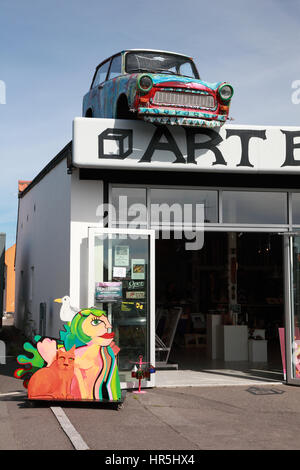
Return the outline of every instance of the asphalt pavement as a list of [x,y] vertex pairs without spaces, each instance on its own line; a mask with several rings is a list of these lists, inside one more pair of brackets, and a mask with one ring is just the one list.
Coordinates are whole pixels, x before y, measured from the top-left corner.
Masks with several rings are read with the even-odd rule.
[[[111,451],[121,450],[134,451],[145,450],[178,451],[187,450],[197,452],[203,450],[300,450],[300,444],[300,388],[279,383],[262,385],[245,383],[246,385],[198,387],[176,387],[148,389],[145,394],[138,395],[128,391],[121,409],[116,409],[109,405],[84,403],[57,404],[48,402],[29,408],[22,382],[14,378],[13,374],[16,364],[13,355],[7,359],[7,365],[0,364],[0,450],[74,450],[76,446],[70,437],[71,428],[85,444],[87,449],[107,451],[109,456]],[[51,408],[58,405],[67,424],[64,428]]]

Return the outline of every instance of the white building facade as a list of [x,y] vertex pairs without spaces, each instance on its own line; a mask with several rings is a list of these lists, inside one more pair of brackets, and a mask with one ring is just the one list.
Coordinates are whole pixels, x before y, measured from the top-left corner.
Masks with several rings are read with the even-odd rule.
[[[168,355],[182,334],[184,354],[190,352],[189,338],[201,361],[201,341],[204,337],[206,358],[226,361],[224,350],[226,325],[240,345],[242,336],[245,344],[237,347],[236,358],[249,361],[248,352],[253,350],[253,344],[248,345],[248,330],[267,331],[266,348],[273,342],[279,349],[279,328],[283,329],[286,354],[281,354],[288,383],[299,384],[298,367],[295,355],[298,345],[298,264],[300,252],[300,185],[300,128],[264,126],[225,126],[220,130],[159,127],[135,121],[75,118],[73,140],[56,156],[19,196],[16,262],[16,326],[30,335],[35,334],[57,337],[62,325],[59,315],[59,306],[53,302],[55,298],[70,295],[72,306],[80,308],[98,305],[107,310],[121,347],[119,367],[124,388],[130,380],[131,363],[141,355],[149,362],[169,362],[159,354]],[[248,239],[248,249],[259,253],[259,244],[268,243],[275,256],[267,258],[268,245],[262,261],[258,259],[257,272],[264,273],[265,284],[278,271],[277,281],[282,288],[282,296],[271,306],[267,291],[257,300],[243,300],[239,287],[247,284],[255,296],[257,288],[250,272],[255,266],[243,269],[243,254],[247,245],[239,241]],[[187,218],[162,220],[154,217],[153,205],[167,204],[170,208],[174,203],[184,210],[184,203],[193,210],[197,204],[203,208],[202,219]],[[214,257],[214,261],[204,261],[193,247],[179,258],[187,243],[196,242],[196,235],[203,234],[198,250],[207,249],[206,260]],[[215,358],[211,348],[214,338],[211,328],[212,318],[217,318],[219,350]],[[111,301],[105,299],[103,288],[114,282],[115,296]],[[171,287],[184,286],[180,299],[171,298]],[[165,230],[171,232],[171,240],[160,241]],[[195,325],[195,313],[201,313],[202,324]],[[126,201],[127,212],[121,211],[120,201]],[[192,276],[185,275],[184,259]],[[170,283],[170,293],[164,293],[162,288]],[[257,304],[265,312],[260,316],[256,309]],[[186,230],[185,241],[178,233]],[[221,292],[225,293],[226,300],[220,302]],[[154,386],[154,375],[147,384]],[[220,255],[214,256],[220,245]]]

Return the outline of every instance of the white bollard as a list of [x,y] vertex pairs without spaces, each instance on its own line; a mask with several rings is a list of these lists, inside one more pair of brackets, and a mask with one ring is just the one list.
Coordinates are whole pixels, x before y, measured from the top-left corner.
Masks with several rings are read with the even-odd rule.
[[4,342],[5,341],[0,340],[0,364],[6,364],[6,346]]

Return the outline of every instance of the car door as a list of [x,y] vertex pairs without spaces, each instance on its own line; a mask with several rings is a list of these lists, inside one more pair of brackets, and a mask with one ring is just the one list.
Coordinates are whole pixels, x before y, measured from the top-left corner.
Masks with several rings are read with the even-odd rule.
[[93,117],[107,117],[104,112],[103,105],[103,100],[105,101],[103,97],[103,87],[105,83],[110,63],[110,59],[105,62],[99,66],[95,74],[89,94],[88,101],[85,107],[86,111],[85,116],[89,110],[90,110]]
[[121,91],[120,82],[118,78],[122,76],[122,58],[120,53],[112,58],[106,82],[103,84],[102,95],[102,107],[105,117],[115,118],[116,104]]

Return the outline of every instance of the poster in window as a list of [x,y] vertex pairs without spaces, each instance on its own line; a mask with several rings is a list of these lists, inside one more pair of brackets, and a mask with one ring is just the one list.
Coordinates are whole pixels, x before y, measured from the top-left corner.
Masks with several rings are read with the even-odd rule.
[[127,291],[126,294],[126,299],[144,299],[145,297],[145,291]]
[[97,302],[117,302],[122,300],[122,282],[96,282],[95,291],[95,298]]
[[115,246],[115,266],[124,267],[125,265],[125,267],[129,266],[129,246],[128,246],[119,245]]
[[145,279],[145,259],[132,259],[131,262],[131,278],[135,280],[137,279],[141,280]]

